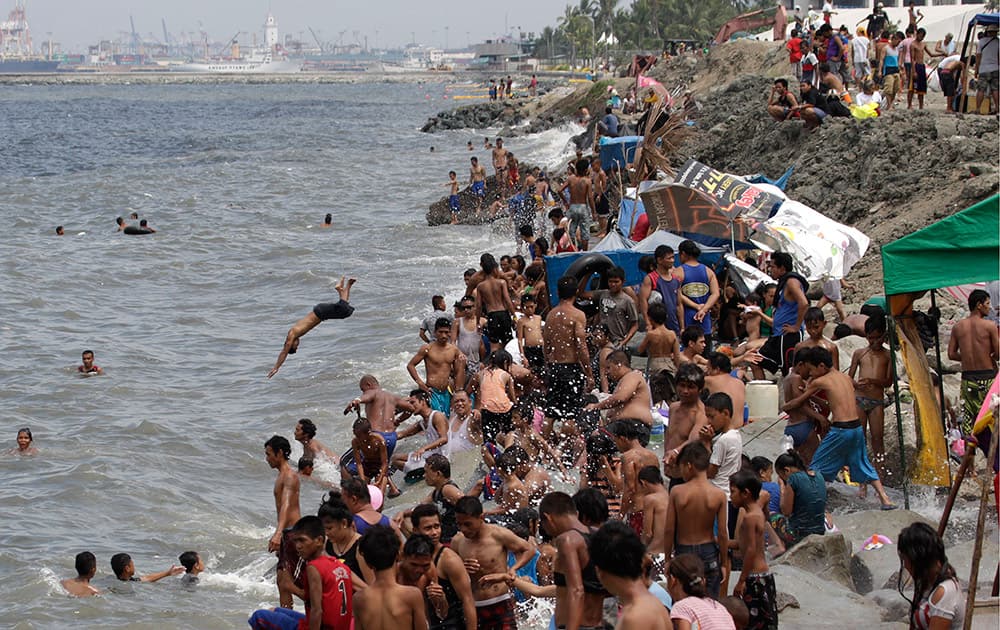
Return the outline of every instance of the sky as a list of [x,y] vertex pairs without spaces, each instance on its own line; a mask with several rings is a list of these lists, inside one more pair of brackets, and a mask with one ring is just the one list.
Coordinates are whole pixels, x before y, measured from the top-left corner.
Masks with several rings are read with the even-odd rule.
[[[363,44],[366,35],[369,47],[401,46],[415,40],[426,45],[455,48],[501,36],[506,31],[517,37],[519,31],[537,33],[545,26],[555,24],[557,17],[563,13],[568,0],[508,0],[489,2],[480,0],[102,0],[24,0],[36,50],[50,37],[69,52],[84,52],[87,45],[102,39],[124,38],[130,30],[129,15],[134,18],[137,31],[143,39],[163,40],[161,19],[165,19],[168,30],[174,37],[204,29],[212,40],[225,41],[238,31],[258,34],[258,41],[262,40],[263,24],[269,9],[276,17],[281,38],[290,33],[312,42],[308,27],[316,31],[322,41],[340,44],[342,30],[345,45],[355,39]],[[13,8],[15,0],[0,0],[0,12],[4,15]]]

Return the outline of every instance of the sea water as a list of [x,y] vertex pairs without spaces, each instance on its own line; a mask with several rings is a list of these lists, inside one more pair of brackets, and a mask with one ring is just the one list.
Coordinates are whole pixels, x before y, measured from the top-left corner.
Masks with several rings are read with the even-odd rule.
[[[348,447],[350,417],[342,414],[364,373],[374,373],[392,392],[405,393],[413,386],[404,366],[421,344],[416,332],[436,292],[452,303],[463,294],[462,270],[476,265],[481,252],[512,252],[510,232],[479,227],[426,227],[425,208],[446,193],[449,169],[466,182],[471,155],[490,165],[482,140],[497,130],[422,134],[417,129],[429,115],[451,107],[444,84],[51,86],[6,87],[0,109],[4,127],[0,158],[0,444],[13,448],[17,429],[30,425],[41,454],[33,458],[0,457],[0,625],[27,629],[75,626],[208,628],[242,627],[253,609],[278,603],[266,541],[274,529],[273,472],[264,461],[263,442],[275,433],[291,438],[296,420],[309,417],[319,426],[319,438],[339,453]],[[73,556],[84,549],[97,554],[99,589],[113,585],[109,557],[118,552],[131,553],[139,575],[167,569],[186,549],[199,551],[208,569],[193,590],[172,577],[155,584],[137,584],[132,594],[77,600],[64,595],[58,580],[74,575]],[[337,298],[333,287],[342,274],[359,278],[350,298],[357,311],[347,320],[326,322],[309,333],[273,379],[266,379],[290,326],[317,303]],[[570,157],[572,126],[506,141],[521,161],[554,168]],[[159,231],[150,237],[116,233],[114,219],[135,211]],[[106,376],[83,378],[74,371],[83,349],[92,349]],[[318,507],[324,488],[304,481],[301,499],[303,514]],[[318,228],[326,212],[334,216],[332,229]]]

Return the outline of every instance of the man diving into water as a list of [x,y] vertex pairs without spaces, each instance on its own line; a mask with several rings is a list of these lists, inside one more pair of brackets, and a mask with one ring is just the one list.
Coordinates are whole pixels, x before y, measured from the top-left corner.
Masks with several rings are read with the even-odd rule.
[[343,275],[335,288],[341,299],[336,303],[325,303],[317,304],[309,314],[302,318],[289,329],[283,348],[279,355],[274,366],[268,374],[268,378],[273,377],[278,371],[288,355],[296,353],[299,346],[300,338],[323,321],[330,319],[344,319],[350,316],[355,309],[348,304],[350,289],[357,280],[354,278],[346,279]]

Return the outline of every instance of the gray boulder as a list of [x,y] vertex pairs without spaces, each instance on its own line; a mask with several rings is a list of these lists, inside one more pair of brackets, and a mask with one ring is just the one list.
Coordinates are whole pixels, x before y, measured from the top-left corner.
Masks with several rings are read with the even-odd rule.
[[850,589],[838,583],[825,580],[810,570],[784,564],[776,564],[772,567],[780,600],[791,597],[801,603],[801,607],[785,607],[779,614],[780,626],[784,628],[808,628],[812,630],[841,630],[846,626],[860,628],[905,628],[905,626],[883,624],[883,610],[873,601],[855,593]]
[[[850,569],[851,549],[843,535],[838,533],[829,535],[810,535],[789,550],[772,564],[779,565],[787,565],[804,570],[823,580],[837,583],[850,590],[856,589]],[[800,601],[804,601],[796,595]]]
[[854,551],[850,566],[852,575],[857,592],[864,594],[876,590],[895,588],[895,576],[900,566],[895,544],[888,544],[881,547],[868,550],[864,550],[864,541],[876,534],[885,536],[895,543],[901,530],[912,523],[920,521],[936,526],[918,513],[905,510],[896,510],[889,512],[865,511],[835,516],[835,523]]

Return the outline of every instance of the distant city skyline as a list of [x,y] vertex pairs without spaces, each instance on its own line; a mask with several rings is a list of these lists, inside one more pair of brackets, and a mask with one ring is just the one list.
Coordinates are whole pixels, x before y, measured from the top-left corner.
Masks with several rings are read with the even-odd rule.
[[[378,0],[371,2],[300,0],[245,1],[235,0],[172,0],[168,2],[141,2],[134,0],[87,0],[83,2],[64,0],[24,0],[35,51],[42,49],[50,37],[66,52],[85,52],[87,47],[101,40],[130,39],[130,16],[134,19],[136,31],[143,41],[163,41],[163,20],[172,39],[200,39],[199,30],[204,30],[212,41],[227,41],[239,32],[245,40],[256,34],[258,43],[262,40],[263,26],[268,11],[275,16],[282,42],[287,34],[310,45],[314,44],[310,26],[324,44],[344,45],[355,43],[372,48],[399,47],[412,42],[434,47],[462,48],[467,45],[509,34],[516,38],[522,33],[539,33],[545,26],[554,25],[564,10],[568,0],[507,0],[501,3],[451,0],[427,0],[420,2],[401,0]],[[17,0],[0,0],[0,15],[4,19]]]

